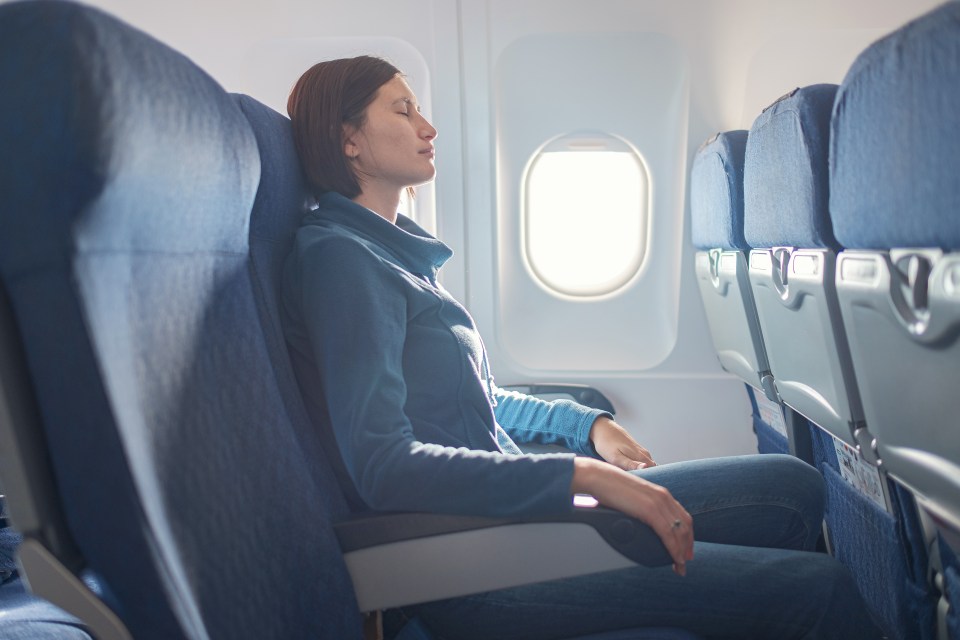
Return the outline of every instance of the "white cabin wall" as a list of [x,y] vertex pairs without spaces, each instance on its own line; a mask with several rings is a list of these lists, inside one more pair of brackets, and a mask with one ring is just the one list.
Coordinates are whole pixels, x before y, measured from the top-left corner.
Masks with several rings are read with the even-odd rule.
[[[680,242],[651,266],[643,277],[667,280],[679,273],[679,291],[675,301],[676,337],[669,355],[656,365],[627,371],[599,356],[593,371],[551,371],[520,361],[509,342],[502,340],[504,322],[527,323],[529,340],[536,340],[537,327],[544,327],[545,347],[578,349],[555,339],[556,327],[577,315],[545,308],[543,315],[526,306],[521,317],[508,318],[499,307],[504,291],[519,284],[498,282],[498,251],[504,250],[495,212],[511,205],[502,199],[505,182],[498,173],[503,151],[495,126],[498,106],[491,95],[501,54],[512,44],[534,34],[654,33],[670,37],[684,48],[691,73],[684,161],[668,179],[684,179],[696,148],[715,131],[748,127],[763,107],[796,86],[819,82],[839,83],[856,54],[876,38],[937,3],[849,2],[839,9],[826,2],[773,2],[754,0],[647,2],[635,0],[601,0],[588,3],[571,0],[462,0],[464,110],[469,129],[465,137],[466,168],[467,300],[487,340],[499,382],[568,380],[593,384],[608,394],[619,409],[618,419],[662,461],[755,451],[755,441],[749,427],[749,407],[741,385],[721,370],[714,357],[693,273],[693,249],[687,241],[689,213],[685,198],[671,208],[653,208],[657,216],[667,215],[681,227]],[[619,329],[602,334],[607,344],[626,344],[643,321],[661,310],[647,307],[648,300],[638,296],[629,301],[634,311],[623,314]],[[611,59],[627,80],[641,61]],[[522,158],[511,158],[512,167],[523,167]],[[570,77],[571,92],[576,90],[578,77]],[[568,334],[575,335],[580,325],[570,324]],[[515,269],[510,276],[524,277]]]
[[[437,143],[438,181],[424,199],[425,223],[457,252],[445,270],[444,285],[469,306],[487,340],[498,383],[563,380],[593,384],[608,394],[619,409],[618,417],[662,462],[703,456],[750,452],[756,447],[749,426],[749,408],[741,386],[719,368],[713,353],[693,273],[693,250],[687,239],[689,232],[686,177],[695,149],[714,131],[747,127],[763,107],[792,88],[816,82],[840,82],[851,61],[869,42],[940,3],[934,0],[688,0],[426,0],[276,0],[260,2],[220,0],[96,0],[91,2],[154,36],[190,57],[230,91],[246,92],[280,110],[302,60],[275,72],[262,60],[285,50],[303,54],[302,43],[316,42],[318,58],[344,44],[351,51],[369,41],[400,40],[421,59],[428,78],[411,78],[440,133]],[[493,73],[501,52],[522,37],[539,34],[645,33],[667,36],[682,49],[689,75],[683,135],[670,141],[681,146],[673,172],[660,178],[674,181],[678,195],[667,208],[658,209],[655,224],[676,227],[676,241],[644,277],[674,279],[680,289],[672,293],[673,345],[658,363],[642,368],[614,370],[599,362],[595,370],[537,371],[518,365],[498,340],[497,259],[497,153],[492,90]],[[628,335],[636,320],[651,312],[638,297],[618,330],[604,337],[614,343]],[[505,317],[508,322],[564,322],[564,313],[541,319],[535,316]],[[632,74],[630,60],[615,61],[625,78]]]

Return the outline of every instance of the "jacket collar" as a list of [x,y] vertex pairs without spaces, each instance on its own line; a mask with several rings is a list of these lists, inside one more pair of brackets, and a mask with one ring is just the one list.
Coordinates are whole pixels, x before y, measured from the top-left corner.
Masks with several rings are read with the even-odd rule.
[[393,224],[374,212],[335,192],[327,192],[318,199],[318,207],[305,217],[304,224],[331,223],[367,240],[377,243],[397,258],[408,271],[436,280],[438,269],[454,254],[450,248],[404,215],[398,214],[397,223]]

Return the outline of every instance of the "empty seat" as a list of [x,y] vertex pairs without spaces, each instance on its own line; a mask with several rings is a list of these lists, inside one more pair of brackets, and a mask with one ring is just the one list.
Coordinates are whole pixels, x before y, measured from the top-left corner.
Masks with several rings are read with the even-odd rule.
[[[891,476],[911,489],[940,526],[941,536],[956,549],[960,548],[960,444],[956,427],[960,406],[957,382],[960,378],[960,166],[957,149],[960,134],[960,3],[950,1],[873,44],[858,57],[840,86],[832,125],[830,207],[836,234],[846,249],[839,256],[836,276],[838,295],[867,423],[876,440],[881,464]],[[947,588],[955,603],[960,585]],[[947,580],[956,580],[956,568],[946,571]]]
[[[241,111],[217,84],[182,55],[103,13],[75,3],[29,2],[0,5],[0,83],[4,95],[0,120],[0,278],[8,294],[29,372],[22,373],[38,406],[58,492],[86,570],[96,572],[114,598],[109,602],[134,638],[358,638],[361,619],[331,523],[338,514],[335,489],[318,485],[317,460],[306,459],[289,425],[286,407],[272,372],[254,300],[247,255],[248,220],[261,176],[257,143]],[[25,566],[32,587],[42,588],[41,576]]]
[[928,638],[932,628],[929,590],[925,584],[926,554],[914,504],[908,493],[889,483],[871,462],[872,452],[836,296],[834,273],[838,243],[833,233],[829,213],[828,139],[836,85],[815,85],[790,92],[770,106],[755,121],[748,137],[745,165],[745,237],[755,248],[750,255],[750,275],[772,370],[782,399],[817,425],[811,428],[814,462],[824,476],[827,487],[826,521],[833,554],[850,568],[869,606],[889,638]]
[[960,94],[960,4],[951,2],[873,45],[859,57],[847,75],[838,98],[832,143],[831,208],[837,235],[847,248],[838,263],[837,284],[868,421],[886,469],[928,501],[931,507],[960,530],[960,441],[955,436],[960,399],[955,386],[960,377],[960,189],[957,143],[960,138],[960,118],[957,107]]
[[746,148],[744,176],[744,235],[753,249],[750,254],[749,273],[771,367],[782,401],[847,443],[856,446],[855,431],[863,427],[863,418],[836,300],[833,278],[837,245],[832,233],[828,211],[827,140],[836,85],[816,85],[793,91],[765,109],[752,124]]
[[750,248],[743,237],[743,169],[747,130],[720,132],[706,141],[696,153],[691,172],[691,239],[697,251],[695,258],[696,273],[712,339],[721,366],[746,382],[760,452],[786,453],[790,451],[786,426],[769,365],[747,271],[747,253]]
[[691,174],[691,238],[696,249],[696,272],[718,358],[724,368],[773,399],[776,397],[747,274],[746,253],[750,249],[743,236],[743,166],[747,132],[740,130],[717,133],[701,146],[695,157]]

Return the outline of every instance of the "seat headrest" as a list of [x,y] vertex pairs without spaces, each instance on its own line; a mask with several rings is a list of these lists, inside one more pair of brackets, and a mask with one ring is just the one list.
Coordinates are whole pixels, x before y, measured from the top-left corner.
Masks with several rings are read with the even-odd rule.
[[830,144],[831,184],[830,206],[836,237],[848,248],[877,249],[900,247],[938,247],[949,250],[960,249],[960,184],[957,146],[960,138],[960,2],[948,2],[871,45],[853,63],[838,91]]
[[765,109],[755,120],[750,130],[746,147],[744,173],[744,232],[746,240],[753,247],[791,246],[801,248],[837,248],[829,216],[828,141],[831,112],[837,85],[818,84],[794,90]]
[[247,119],[255,136],[261,159],[261,176],[251,218],[250,234],[252,238],[289,243],[314,200],[302,171],[292,135],[291,125],[288,118],[247,95],[234,94],[233,98]]
[[[9,269],[31,269],[41,266],[38,262],[67,259],[73,252],[192,251],[246,251],[247,220],[259,179],[259,159],[256,142],[242,113],[216,82],[181,54],[101,12],[82,5],[46,0],[6,5],[0,25],[0,86],[7,88],[0,106],[0,186],[5,208],[0,236],[0,264]],[[24,123],[22,113],[32,114]]]
[[717,134],[706,141],[696,153],[691,174],[691,235],[694,246],[699,249],[734,249],[746,251],[750,248],[744,237],[743,200],[743,170],[747,130],[735,130]]

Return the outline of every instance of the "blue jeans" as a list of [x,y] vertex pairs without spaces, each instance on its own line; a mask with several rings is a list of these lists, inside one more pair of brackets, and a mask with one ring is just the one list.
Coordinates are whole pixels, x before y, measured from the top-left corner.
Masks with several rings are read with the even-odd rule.
[[830,556],[812,551],[820,533],[825,494],[822,478],[816,470],[793,457],[782,455],[755,455],[674,463],[634,472],[641,477],[666,487],[694,518],[695,559],[688,563],[686,577],[675,576],[670,567],[652,568],[639,567],[524,586],[420,605],[387,612],[387,628],[418,615],[437,637],[449,640],[569,638],[611,630],[644,627],[673,627],[686,629],[708,638],[837,639],[881,638],[848,571]]

